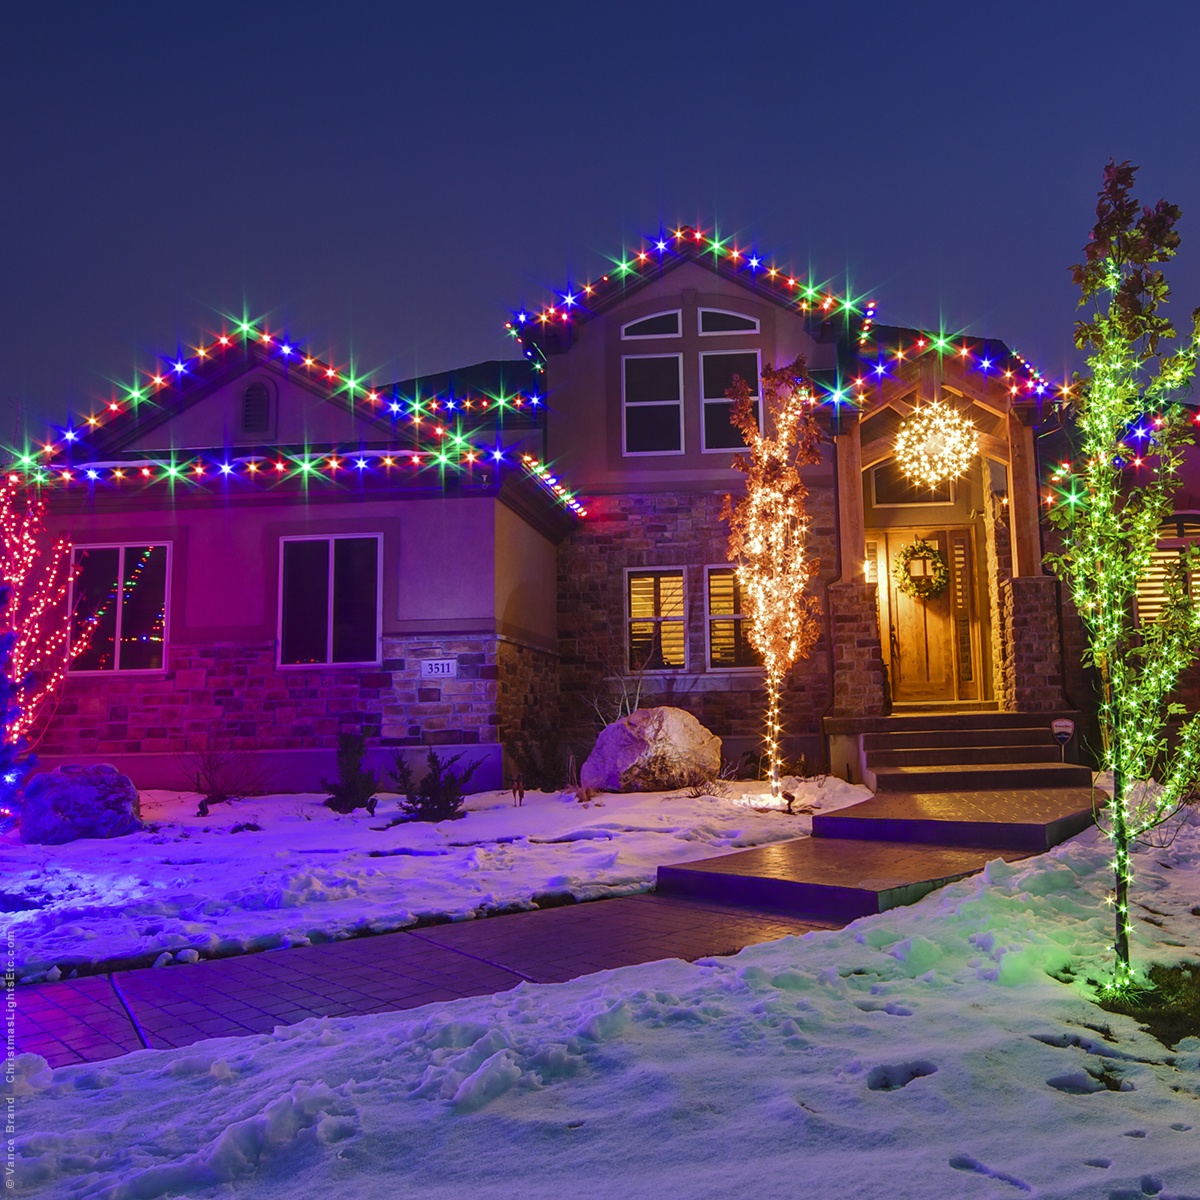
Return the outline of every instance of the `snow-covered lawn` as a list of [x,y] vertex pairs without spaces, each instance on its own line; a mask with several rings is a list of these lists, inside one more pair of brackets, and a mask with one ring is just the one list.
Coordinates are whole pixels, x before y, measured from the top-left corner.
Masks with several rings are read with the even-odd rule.
[[[809,833],[812,819],[759,808],[770,803],[767,784],[736,783],[725,798],[692,798],[682,792],[603,795],[583,805],[571,794],[528,793],[519,809],[507,792],[480,793],[467,799],[468,816],[456,821],[386,826],[399,809],[396,797],[383,797],[375,814],[336,815],[314,795],[268,796],[215,807],[208,818],[198,818],[196,794],[143,792],[142,815],[153,828],[112,840],[83,840],[61,846],[25,846],[14,831],[0,837],[0,897],[14,938],[18,975],[27,980],[64,977],[84,964],[133,957],[193,957],[305,944],[358,934],[399,929],[436,916],[464,919],[506,908],[532,908],[538,895],[558,893],[589,899],[644,891],[654,883],[656,867]],[[798,803],[829,811],[869,797],[867,789],[831,779],[793,784]]]
[[[1107,842],[1094,829],[1046,855],[1010,866],[995,860],[983,874],[848,928],[753,947],[730,959],[656,963],[390,1015],[312,1020],[262,1036],[222,1040],[53,1071],[31,1055],[18,1062],[15,1159],[20,1186],[48,1197],[383,1197],[560,1199],[564,1197],[859,1197],[875,1200],[956,1200],[1030,1196],[1097,1200],[1200,1197],[1200,1037],[1169,1048],[1089,1002],[1087,977],[1104,971],[1111,930]],[[1169,849],[1137,854],[1137,899],[1154,910],[1154,924],[1136,920],[1135,952],[1140,963],[1200,958],[1200,822],[1195,816]],[[1073,984],[1051,977],[1071,967]]]

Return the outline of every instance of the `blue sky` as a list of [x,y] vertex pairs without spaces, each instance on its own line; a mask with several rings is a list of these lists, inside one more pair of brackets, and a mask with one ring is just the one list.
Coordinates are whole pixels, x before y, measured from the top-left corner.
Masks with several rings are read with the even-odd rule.
[[19,410],[33,425],[91,406],[111,385],[244,310],[383,381],[513,353],[502,327],[512,308],[540,303],[556,285],[598,273],[623,247],[678,221],[718,228],[786,265],[878,300],[880,321],[1000,336],[1053,377],[1079,365],[1070,338],[1076,303],[1068,268],[1080,255],[1107,159],[1140,163],[1140,198],[1167,197],[1184,207],[1183,251],[1171,271],[1177,320],[1200,302],[1200,4],[1165,0],[1149,8],[1105,3],[896,3],[598,4],[207,3],[94,5],[47,2],[10,9],[0,55],[0,220],[5,284],[0,291],[0,439],[12,438]]

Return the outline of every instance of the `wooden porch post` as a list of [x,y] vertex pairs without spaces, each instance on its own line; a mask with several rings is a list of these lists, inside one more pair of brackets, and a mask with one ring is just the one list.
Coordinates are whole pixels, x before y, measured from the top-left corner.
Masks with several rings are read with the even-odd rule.
[[862,484],[861,428],[858,415],[842,414],[841,432],[836,437],[838,483],[838,506],[839,542],[841,561],[841,581],[846,582],[864,582],[865,525]]
[[1039,576],[1043,575],[1039,523],[1039,489],[1033,427],[1037,415],[1032,408],[1013,407],[1008,414],[1008,438],[1010,462],[1009,496],[1010,526],[1012,535],[1013,573],[1015,577]]

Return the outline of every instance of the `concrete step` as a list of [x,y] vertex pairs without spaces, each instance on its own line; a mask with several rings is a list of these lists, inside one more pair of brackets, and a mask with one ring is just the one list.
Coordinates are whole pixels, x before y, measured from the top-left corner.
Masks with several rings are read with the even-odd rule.
[[1090,786],[1022,790],[943,792],[881,792],[867,801],[827,814],[816,814],[813,819],[814,839],[844,839],[999,848],[1041,852],[1082,831],[1094,821]]
[[[658,868],[657,889],[660,893],[731,904],[745,904],[815,919],[843,922],[914,902],[936,888],[979,871],[998,852],[979,848],[887,843],[867,840],[804,838],[702,860]],[[1011,861],[1028,856],[1024,850],[1004,850],[999,856]]]
[[928,766],[954,764],[996,764],[1061,762],[1061,751],[1057,744],[1005,746],[989,745],[974,745],[975,737],[973,733],[968,740],[973,744],[965,745],[903,749],[867,749],[866,764],[873,769],[900,766]]
[[932,730],[886,733],[868,733],[863,735],[864,750],[882,750],[947,747],[961,745],[969,738],[969,744],[975,746],[1057,746],[1049,726],[1034,728],[1016,728]]
[[970,729],[1050,729],[1053,718],[1068,717],[1079,723],[1082,715],[1077,711],[1066,710],[1041,713],[1014,713],[990,711],[907,714],[867,718],[857,717],[826,717],[823,723],[825,733],[882,733],[941,730],[958,731]]
[[1089,767],[1066,763],[1051,762],[1038,764],[960,764],[941,766],[892,766],[866,772],[868,785],[878,792],[935,792],[1090,787],[1092,778]]

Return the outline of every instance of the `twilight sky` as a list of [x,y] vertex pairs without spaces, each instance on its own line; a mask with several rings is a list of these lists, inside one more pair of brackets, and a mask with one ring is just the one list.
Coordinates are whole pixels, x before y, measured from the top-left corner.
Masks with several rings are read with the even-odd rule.
[[1099,0],[812,3],[808,0],[559,3],[247,2],[40,3],[9,6],[0,45],[0,262],[0,442],[14,438],[20,409],[36,434],[144,367],[243,310],[384,381],[514,353],[502,330],[511,309],[545,300],[552,288],[601,272],[620,249],[679,221],[722,230],[777,262],[879,300],[879,321],[999,336],[1055,378],[1079,363],[1070,343],[1076,303],[1067,268],[1079,258],[1107,158],[1140,163],[1139,198],[1167,197],[1184,207],[1183,250],[1171,269],[1177,322],[1200,301],[1200,3],[1160,0],[1150,7]]

